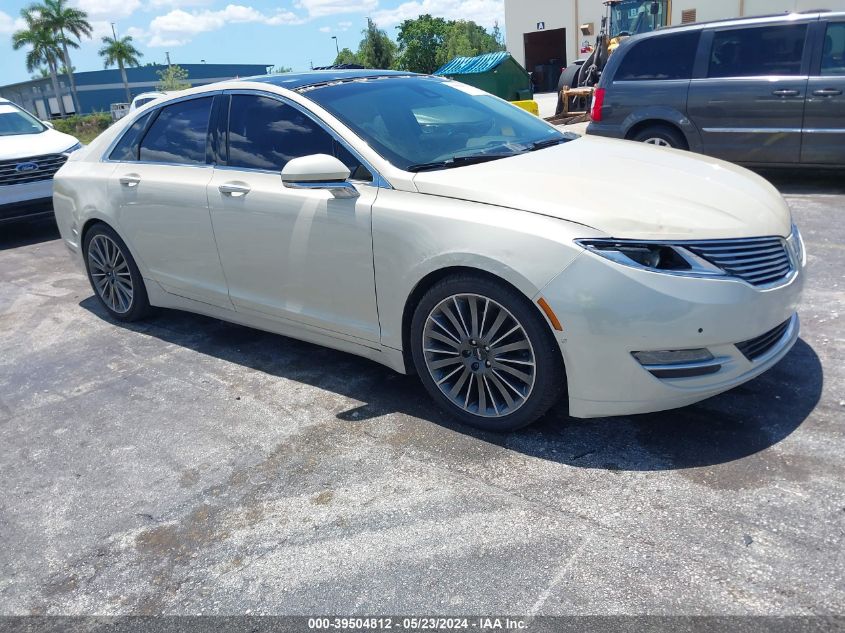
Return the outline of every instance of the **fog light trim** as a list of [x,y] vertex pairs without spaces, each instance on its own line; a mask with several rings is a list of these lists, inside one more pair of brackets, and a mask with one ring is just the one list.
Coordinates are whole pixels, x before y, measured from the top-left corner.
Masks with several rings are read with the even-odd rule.
[[632,352],[632,356],[650,373],[657,378],[665,379],[694,377],[714,374],[721,370],[724,359],[715,357],[706,349],[679,350],[669,350],[642,352]]

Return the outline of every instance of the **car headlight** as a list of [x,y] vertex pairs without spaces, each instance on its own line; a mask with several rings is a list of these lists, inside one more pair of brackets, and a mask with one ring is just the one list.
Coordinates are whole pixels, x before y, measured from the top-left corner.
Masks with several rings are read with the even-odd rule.
[[77,143],[62,152],[62,154],[69,155],[77,150],[81,149],[83,145],[79,142],[77,142]]
[[622,265],[659,272],[690,275],[725,276],[724,271],[682,246],[649,242],[641,242],[626,240],[600,239],[580,239],[575,242],[591,252]]

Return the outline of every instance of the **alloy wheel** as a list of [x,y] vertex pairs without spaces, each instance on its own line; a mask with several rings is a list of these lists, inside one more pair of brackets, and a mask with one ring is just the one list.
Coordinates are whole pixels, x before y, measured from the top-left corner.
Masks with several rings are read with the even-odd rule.
[[87,256],[89,270],[97,293],[106,306],[118,314],[125,314],[131,309],[133,302],[133,286],[131,274],[126,258],[117,244],[105,234],[98,234],[93,237],[89,244]]
[[536,376],[536,360],[531,342],[523,326],[504,306],[489,298],[475,294],[455,294],[441,301],[428,315],[423,332],[423,350],[426,367],[438,388],[454,405],[471,414],[483,417],[498,417],[508,415],[520,408],[528,399],[533,389]]
[[643,142],[647,144],[651,144],[656,146],[667,147],[673,147],[669,142],[662,138],[657,137],[653,137],[644,140]]

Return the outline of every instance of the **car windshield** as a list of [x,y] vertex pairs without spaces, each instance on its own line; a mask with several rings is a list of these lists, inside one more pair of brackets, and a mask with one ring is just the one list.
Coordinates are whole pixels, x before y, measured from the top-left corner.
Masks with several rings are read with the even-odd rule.
[[482,91],[460,83],[429,77],[397,77],[348,82],[309,89],[304,94],[341,120],[383,157],[399,168],[411,171],[446,168],[510,156],[564,142],[571,139],[535,116]]
[[43,132],[46,128],[40,121],[15,106],[6,104],[0,104],[0,136],[6,136],[30,134],[37,134]]

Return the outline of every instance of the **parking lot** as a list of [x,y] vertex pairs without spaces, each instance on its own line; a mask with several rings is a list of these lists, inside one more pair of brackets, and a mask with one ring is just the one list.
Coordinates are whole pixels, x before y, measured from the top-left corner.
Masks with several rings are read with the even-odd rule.
[[736,390],[679,411],[614,419],[572,420],[559,407],[530,429],[507,435],[484,434],[452,423],[436,409],[416,380],[359,358],[195,315],[164,310],[147,322],[125,326],[108,320],[50,222],[3,227],[0,238],[0,610],[3,614],[246,613],[325,614],[717,614],[842,615],[845,598],[845,487],[843,483],[845,392],[845,176],[811,178],[801,172],[771,175],[788,198],[810,254],[800,342],[778,367]]

